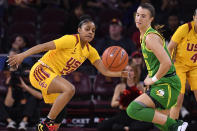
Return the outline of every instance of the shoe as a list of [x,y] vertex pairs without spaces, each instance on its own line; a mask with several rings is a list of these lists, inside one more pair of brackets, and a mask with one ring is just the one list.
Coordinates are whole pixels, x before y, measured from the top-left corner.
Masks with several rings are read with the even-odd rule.
[[16,129],[16,123],[13,121],[12,121],[8,123],[7,128],[10,129]]
[[19,124],[19,128],[17,128],[21,131],[26,131],[27,129],[27,125],[28,123],[24,121],[21,121]]
[[185,131],[188,125],[188,123],[181,120],[175,120],[178,122],[174,124],[169,127],[169,131]]
[[38,131],[55,131],[57,127],[53,122],[44,122],[46,121],[39,123],[37,126]]

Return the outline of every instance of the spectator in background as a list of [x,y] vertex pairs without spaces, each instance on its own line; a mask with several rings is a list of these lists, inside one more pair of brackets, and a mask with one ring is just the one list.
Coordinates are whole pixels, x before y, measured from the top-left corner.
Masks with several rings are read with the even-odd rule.
[[88,0],[86,3],[87,7],[92,8],[96,8],[98,10],[105,8],[116,9],[118,6],[118,0]]
[[179,18],[178,15],[174,14],[176,13],[172,13],[170,14],[169,14],[167,23],[165,27],[164,26],[164,30],[163,35],[165,39],[167,42],[167,44],[170,40],[172,36],[180,24]]
[[20,71],[13,71],[11,72],[11,76],[7,78],[6,83],[8,86],[8,90],[4,103],[0,103],[0,120],[6,121],[8,123],[7,128],[10,129],[16,129],[16,124],[19,123],[19,125],[18,129],[21,130],[26,130],[27,128],[28,122],[32,122],[36,123],[39,119],[38,100],[42,99],[42,96],[40,92],[35,89],[32,88],[30,83],[28,79],[29,71],[29,67],[22,66],[24,67],[20,69],[22,70]]
[[110,21],[109,30],[109,35],[103,38],[98,40],[95,45],[95,47],[101,56],[102,54],[106,48],[110,47],[111,46],[120,46],[126,50],[128,54],[130,54],[136,50],[136,47],[134,43],[127,37],[123,36],[122,32],[123,30],[123,26],[120,20],[116,18],[114,18]]
[[135,65],[131,64],[133,65],[127,65],[125,69],[125,70],[130,72],[130,77],[129,79],[125,78],[123,78],[119,84],[115,87],[115,90],[112,99],[111,104],[112,108],[116,108],[117,107],[121,110],[116,115],[108,119],[101,122],[98,126],[98,131],[107,131],[105,130],[112,131],[124,131],[135,130],[135,131],[144,129],[148,130],[152,128],[152,124],[138,121],[130,118],[129,117],[126,112],[126,109],[129,103],[137,97],[144,92],[143,88],[138,86],[139,81],[138,76],[138,71]]
[[44,8],[51,7],[59,7],[61,2],[61,0],[41,0],[40,2],[42,7]]
[[[16,35],[14,38],[14,40],[11,46],[11,51],[16,51],[14,52],[19,53],[27,50],[29,48],[27,46],[29,42],[27,38],[25,36],[21,35]],[[29,58],[31,57],[27,58],[22,62],[25,64],[29,64],[27,65],[32,66],[34,62],[33,59],[34,58]]]
[[[182,0],[162,0],[162,3],[159,9],[161,10],[161,13],[158,14],[161,16],[158,16],[159,20],[159,24],[160,23],[164,24],[165,21],[168,16],[168,14],[172,13],[170,12],[175,12],[177,14],[183,14]],[[155,7],[157,7],[156,5]]]
[[136,30],[136,31],[132,33],[131,38],[131,39],[135,44],[137,48],[137,50],[141,50],[140,36],[140,34],[139,30]]
[[37,7],[40,3],[41,0],[8,0],[8,3],[11,8],[20,7],[24,8],[31,7]]
[[88,0],[86,1],[86,5],[88,8],[95,9],[95,7],[98,11],[99,10],[104,8],[104,3],[100,0]]
[[161,10],[164,12],[168,13],[174,11],[180,11],[181,9],[181,0],[162,0]]
[[4,16],[4,14],[5,8],[4,10],[5,6],[5,0],[0,0],[0,20],[1,22]]
[[63,7],[66,11],[70,11],[71,9],[71,0],[60,0],[62,1],[62,5]]
[[80,23],[80,18],[83,14],[84,16],[84,11],[82,3],[78,2],[77,2],[71,6],[73,6],[73,9],[69,15],[69,19],[68,20],[65,24],[64,27],[65,25],[64,33],[67,34],[72,34],[76,33],[78,26],[79,21]]
[[119,8],[123,10],[125,10],[131,7],[131,5],[132,7],[135,2],[135,0],[118,0]]
[[141,53],[142,52],[136,51],[132,53],[131,56],[131,63],[135,65],[136,65],[138,72],[139,79],[142,83],[146,77],[148,72],[147,71],[144,61],[143,57]]

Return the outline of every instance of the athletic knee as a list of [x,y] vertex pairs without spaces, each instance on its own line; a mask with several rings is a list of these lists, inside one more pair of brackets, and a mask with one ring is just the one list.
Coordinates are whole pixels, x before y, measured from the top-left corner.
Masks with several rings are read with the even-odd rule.
[[68,90],[69,94],[71,94],[73,96],[75,93],[75,86],[74,85],[70,86],[70,88]]
[[136,116],[137,112],[141,110],[142,108],[143,110],[143,106],[142,106],[136,102],[134,101],[130,103],[126,110],[126,111],[128,115],[128,116],[134,119],[136,119]]
[[71,85],[64,87],[63,92],[64,93],[66,93],[72,96],[75,94],[75,89],[74,85],[71,84]]

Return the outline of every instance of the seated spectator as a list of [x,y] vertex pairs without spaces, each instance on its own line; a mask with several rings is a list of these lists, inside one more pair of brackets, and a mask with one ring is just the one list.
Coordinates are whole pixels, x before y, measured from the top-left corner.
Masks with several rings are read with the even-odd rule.
[[61,2],[61,0],[41,0],[40,3],[42,8],[53,7],[59,7]]
[[78,2],[77,2],[71,6],[73,6],[73,8],[70,14],[69,13],[68,22],[67,20],[64,26],[65,26],[63,33],[66,34],[72,34],[76,33],[78,26],[78,25],[80,21],[79,17],[80,18],[83,14],[84,16],[84,9],[82,3]]
[[128,54],[130,54],[134,51],[136,50],[136,46],[135,45],[130,39],[126,37],[122,34],[123,28],[123,26],[120,20],[115,18],[113,18],[110,23],[109,28],[109,35],[97,41],[95,45],[93,45],[97,50],[100,55],[102,55],[102,54],[106,48],[110,47],[111,46],[120,46],[126,50]]
[[[168,16],[171,12],[176,12],[176,14],[181,14],[185,13],[183,12],[184,6],[183,8],[182,0],[162,0],[161,6],[159,6],[159,10],[162,12],[158,14],[157,21],[156,23],[165,24],[165,21]],[[181,17],[180,17],[181,19],[183,18]],[[157,7],[156,5],[155,7]],[[184,16],[183,14],[182,16]]]
[[[21,35],[16,35],[14,38],[14,40],[11,46],[12,46],[11,49],[11,51],[15,51],[17,54],[24,51],[28,49],[28,47],[27,47],[29,42],[27,38],[25,36]],[[33,63],[33,58],[26,58],[23,62],[23,63],[28,65],[31,66],[32,66],[34,62]]]
[[133,130],[135,131],[140,130],[144,130],[144,129],[148,130],[152,128],[152,124],[138,121],[130,118],[127,114],[126,111],[126,109],[130,102],[134,100],[137,97],[144,92],[143,89],[143,88],[137,86],[139,81],[138,72],[136,66],[132,65],[127,65],[125,69],[126,71],[130,71],[130,79],[124,78],[123,78],[121,83],[118,84],[115,88],[115,90],[112,98],[111,105],[113,108],[118,107],[119,107],[120,111],[119,113],[112,117],[107,120],[102,121],[98,126],[98,131],[126,131]]
[[5,0],[0,0],[0,22],[2,20],[5,14]]
[[8,0],[8,2],[9,6],[14,7],[20,7],[24,8],[31,7],[35,7],[39,5],[40,4],[40,0]]
[[180,23],[178,15],[177,15],[173,13],[171,14],[169,14],[168,19],[166,26],[164,26],[164,30],[163,35],[165,39],[167,42],[167,44],[170,40],[172,36],[178,27],[179,27]]
[[136,65],[137,69],[139,74],[138,73],[139,77],[139,79],[142,83],[143,82],[147,75],[147,71],[144,61],[143,57],[141,53],[142,52],[136,51],[132,53],[131,56],[131,63],[135,65]]
[[103,1],[95,0],[87,0],[86,3],[87,8],[95,9],[99,10],[97,9],[103,9],[104,8],[104,4]]
[[136,31],[132,33],[131,38],[131,39],[135,44],[137,48],[137,50],[141,50],[140,36],[140,34],[139,30],[136,30]]
[[39,102],[42,98],[42,96],[40,92],[31,87],[31,85],[28,79],[29,72],[29,68],[27,68],[23,66],[23,68],[19,71],[12,71],[10,77],[7,78],[6,83],[8,86],[8,90],[4,103],[0,103],[0,115],[1,121],[5,121],[8,123],[7,128],[12,129],[16,129],[16,124],[19,123],[19,125],[18,129],[21,130],[26,130],[27,128],[28,122],[33,123],[31,122],[36,123],[39,119]]

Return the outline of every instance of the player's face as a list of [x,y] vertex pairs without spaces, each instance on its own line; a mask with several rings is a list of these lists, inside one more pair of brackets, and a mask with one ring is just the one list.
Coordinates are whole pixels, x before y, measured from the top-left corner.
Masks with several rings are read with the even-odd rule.
[[140,6],[137,10],[135,18],[136,27],[140,29],[147,28],[150,26],[152,21],[153,21],[153,17],[151,17],[150,11],[147,9],[141,7]]
[[80,35],[80,38],[84,41],[89,42],[93,40],[95,35],[95,32],[96,28],[94,23],[92,22],[88,22],[84,23],[81,27],[82,28],[78,28],[78,31]]

